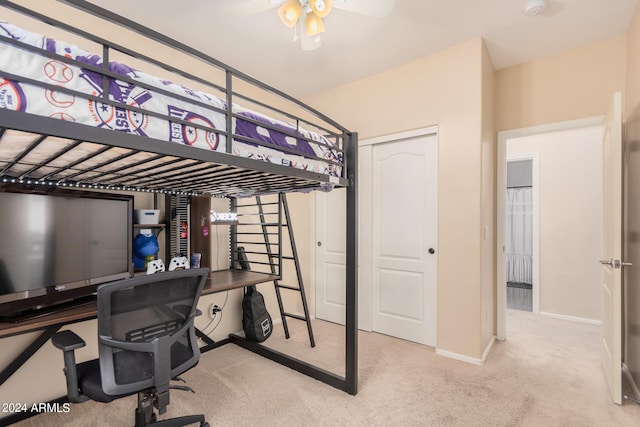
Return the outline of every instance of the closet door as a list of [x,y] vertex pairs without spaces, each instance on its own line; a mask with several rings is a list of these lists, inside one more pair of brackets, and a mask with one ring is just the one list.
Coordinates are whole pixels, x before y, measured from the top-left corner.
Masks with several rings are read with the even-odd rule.
[[[420,130],[419,136],[411,132],[363,141],[359,149],[359,300],[359,328],[382,333],[436,347],[437,324],[437,135],[434,130]],[[344,190],[335,190],[329,193],[316,192],[316,318],[344,324],[345,268],[345,230],[344,213],[345,207]]]
[[335,189],[328,193],[316,192],[315,202],[316,206],[316,277],[316,318],[341,324],[345,324],[345,302],[346,246],[346,224],[345,220],[346,204],[346,189]]
[[373,235],[373,331],[436,347],[437,333],[437,138],[435,134],[373,145],[371,173],[373,187],[371,204]]

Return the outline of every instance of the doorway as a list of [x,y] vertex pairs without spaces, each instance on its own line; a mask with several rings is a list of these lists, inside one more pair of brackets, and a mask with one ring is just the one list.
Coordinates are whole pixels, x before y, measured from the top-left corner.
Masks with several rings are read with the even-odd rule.
[[533,291],[532,311],[536,311],[535,289],[537,284],[539,315],[594,324],[600,324],[599,267],[598,262],[601,245],[601,207],[602,193],[600,180],[602,159],[601,145],[602,117],[591,118],[502,132],[498,133],[498,153],[497,196],[497,339],[506,339],[507,280],[506,225],[507,209],[507,156],[530,156],[536,153],[539,172],[538,201],[532,204],[539,206],[538,223],[538,238],[533,237],[533,244],[538,241],[538,268],[533,268],[533,276],[538,269],[538,277],[533,277]]
[[538,176],[537,153],[516,155],[507,155],[506,219],[505,249],[506,255],[506,266],[507,308],[538,313],[538,288],[537,284],[538,272],[538,185],[537,180]]

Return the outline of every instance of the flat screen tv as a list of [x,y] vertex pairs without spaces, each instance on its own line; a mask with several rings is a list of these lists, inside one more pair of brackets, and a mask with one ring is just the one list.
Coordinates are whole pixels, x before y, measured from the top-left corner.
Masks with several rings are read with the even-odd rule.
[[0,193],[0,319],[9,320],[41,313],[46,309],[65,303],[77,302],[86,297],[91,297],[99,284],[132,276],[132,225],[133,197],[124,195],[78,191],[26,192],[2,189]]

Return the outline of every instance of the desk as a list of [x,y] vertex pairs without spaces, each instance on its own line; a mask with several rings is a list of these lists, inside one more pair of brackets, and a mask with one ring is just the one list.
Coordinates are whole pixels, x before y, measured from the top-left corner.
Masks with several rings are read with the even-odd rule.
[[[96,303],[94,302],[77,307],[74,307],[49,313],[45,315],[16,323],[10,322],[0,322],[0,339],[11,336],[41,330],[56,325],[60,327],[64,325],[95,318],[97,314],[97,310]],[[205,295],[227,291],[261,283],[269,282],[281,278],[276,275],[261,273],[253,271],[237,270],[223,270],[211,272],[203,289],[201,295]]]
[[[37,338],[0,373],[0,386],[9,378],[30,358],[63,326],[69,324],[96,318],[97,314],[97,305],[95,301],[90,303],[80,306],[49,313],[43,316],[17,323],[7,322],[0,322],[0,339],[12,336],[40,330],[44,330]],[[251,271],[239,270],[222,270],[211,272],[203,289],[201,295],[205,295],[227,291],[261,283],[269,282],[280,278],[279,276]],[[213,341],[208,338],[205,351],[212,348]],[[202,334],[198,335],[203,338]]]

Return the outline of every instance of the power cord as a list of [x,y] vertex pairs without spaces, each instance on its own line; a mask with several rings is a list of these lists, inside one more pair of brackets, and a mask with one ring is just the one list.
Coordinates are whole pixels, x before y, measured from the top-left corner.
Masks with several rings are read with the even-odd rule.
[[[221,308],[220,306],[215,312],[215,305],[214,308],[213,314],[211,319],[205,327],[200,330],[206,335],[212,334],[221,322],[223,311],[227,304],[228,300],[229,291],[226,291],[225,295],[225,299]],[[207,332],[206,333],[206,329],[209,328],[216,319],[219,319],[211,331]]]

